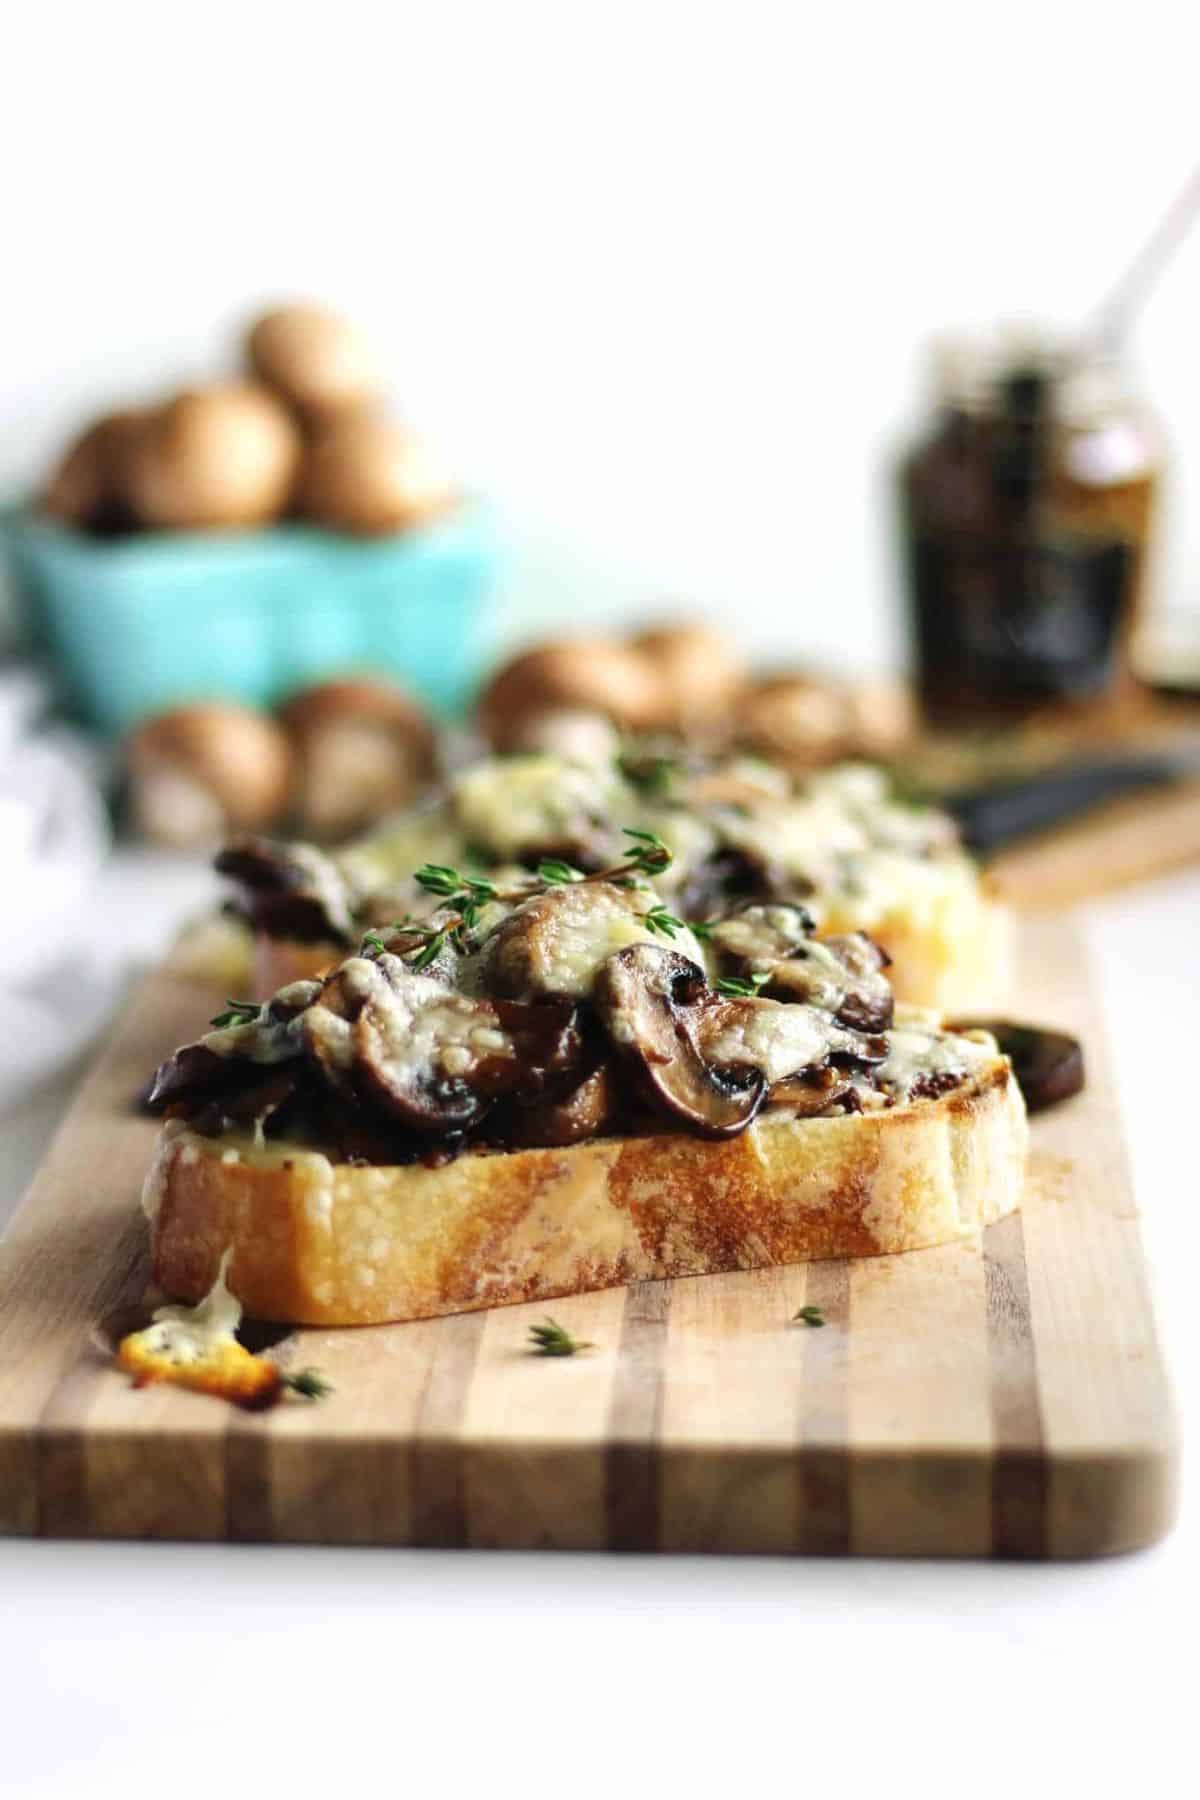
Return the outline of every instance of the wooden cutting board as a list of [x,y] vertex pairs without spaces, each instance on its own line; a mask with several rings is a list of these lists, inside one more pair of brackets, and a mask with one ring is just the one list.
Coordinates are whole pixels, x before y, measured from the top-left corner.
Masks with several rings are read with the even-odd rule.
[[[394,1327],[292,1333],[271,1352],[293,1367],[316,1365],[337,1390],[319,1404],[293,1399],[261,1416],[167,1387],[134,1391],[108,1357],[114,1331],[145,1319],[148,1244],[136,1197],[155,1131],[130,1105],[150,1066],[211,1012],[213,995],[161,973],[148,981],[81,1091],[0,1251],[0,1530],[24,1534],[434,1545],[1050,1557],[1090,1556],[1145,1545],[1165,1532],[1173,1512],[1175,1442],[1116,1103],[1094,997],[1076,932],[1061,918],[1025,927],[1023,989],[1030,1014],[1077,1029],[1086,1041],[1091,1081],[1086,1094],[1036,1121],[1026,1207],[978,1241],[897,1257],[647,1284],[554,1302],[553,1315],[595,1349],[567,1360],[529,1356],[527,1334],[543,1309],[522,1306]],[[806,1302],[823,1309],[824,1329],[790,1322]]]

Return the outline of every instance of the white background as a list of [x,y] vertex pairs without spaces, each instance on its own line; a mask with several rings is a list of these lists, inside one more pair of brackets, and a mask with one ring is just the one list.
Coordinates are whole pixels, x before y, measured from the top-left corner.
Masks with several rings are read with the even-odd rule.
[[[1001,316],[1078,322],[1096,303],[1198,159],[1194,9],[1180,0],[869,4],[542,3],[289,4],[41,4],[6,11],[0,139],[5,149],[4,351],[0,352],[0,492],[38,471],[85,412],[217,369],[255,305],[283,295],[322,294],[361,315],[382,344],[398,404],[446,447],[470,479],[505,502],[520,546],[511,590],[513,630],[654,604],[695,603],[727,619],[755,649],[886,664],[898,649],[886,541],[884,455],[917,411],[918,345],[933,328]],[[1174,442],[1176,475],[1163,581],[1172,604],[1192,604],[1200,587],[1200,232],[1154,298],[1136,342],[1140,368]]]
[[[1004,313],[1078,319],[1096,299],[1198,155],[1197,62],[1186,6],[663,5],[177,6],[41,5],[2,15],[6,243],[0,371],[0,486],[21,485],[84,411],[217,366],[236,323],[262,299],[314,291],[361,313],[384,346],[404,408],[510,509],[519,542],[513,622],[633,611],[648,595],[700,601],[760,647],[883,663],[893,656],[880,461],[916,402],[914,349],[929,327]],[[0,1544],[0,1790],[46,1797],[250,1792],[267,1781],[295,1794],[745,1794],[1186,1792],[1194,1779],[1196,1532],[1189,1524],[1157,1552],[1111,1564],[1060,1569],[523,1558]],[[1093,914],[1173,1360],[1192,1416],[1197,1184],[1190,1098],[1199,883],[1192,877]],[[1182,256],[1143,324],[1140,362],[1176,444],[1176,501],[1164,572],[1169,598],[1190,605],[1200,577],[1200,237]],[[2,1127],[0,1177],[10,1202],[64,1099],[56,1089]],[[117,886],[94,925],[148,945],[155,895]]]

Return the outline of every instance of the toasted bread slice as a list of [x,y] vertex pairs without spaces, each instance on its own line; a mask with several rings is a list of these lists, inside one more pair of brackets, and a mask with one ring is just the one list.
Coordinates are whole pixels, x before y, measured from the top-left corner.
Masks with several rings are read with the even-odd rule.
[[228,1248],[228,1286],[251,1315],[267,1320],[324,1326],[381,1323],[551,1298],[637,1281],[916,1249],[964,1237],[1017,1208],[1022,1192],[1026,1135],[1025,1108],[1007,1060],[996,1056],[948,1093],[886,1110],[819,1119],[761,1118],[740,1136],[720,1143],[680,1133],[589,1140],[568,1148],[468,1152],[440,1167],[336,1164],[309,1146],[230,1135],[209,1138],[169,1121],[146,1187],[157,1281],[171,1297],[197,1302],[210,1288]]

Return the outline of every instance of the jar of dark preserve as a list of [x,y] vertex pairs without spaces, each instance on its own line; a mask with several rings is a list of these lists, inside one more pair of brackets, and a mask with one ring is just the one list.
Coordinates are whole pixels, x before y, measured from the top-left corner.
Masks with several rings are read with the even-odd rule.
[[1147,558],[1163,460],[1157,432],[1116,362],[1093,353],[1026,343],[991,352],[972,346],[940,346],[935,363],[936,407],[929,429],[904,458],[900,472],[903,548],[915,677],[924,715],[935,725],[1020,717],[1058,702],[1087,702],[1109,696],[1130,682],[1129,641],[1144,600]]

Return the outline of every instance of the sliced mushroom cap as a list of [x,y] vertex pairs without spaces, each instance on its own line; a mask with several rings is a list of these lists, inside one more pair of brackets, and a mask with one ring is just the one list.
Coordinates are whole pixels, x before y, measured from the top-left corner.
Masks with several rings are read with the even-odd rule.
[[556,1098],[545,1098],[532,1105],[515,1105],[508,1118],[506,1136],[508,1141],[524,1147],[570,1145],[598,1135],[613,1124],[619,1108],[619,1098],[612,1070],[603,1065],[595,1068],[567,1092]]
[[[557,994],[577,1001],[588,997],[601,965],[616,952],[632,944],[655,945],[657,935],[644,916],[658,897],[648,890],[620,888],[609,882],[566,883],[541,891],[517,906],[490,936],[482,952],[482,968],[492,992],[515,999]],[[683,929],[676,939],[682,949],[698,960],[701,953],[690,931]]]
[[747,1066],[735,1071],[710,1066],[699,1048],[698,1034],[706,1012],[715,999],[699,966],[680,954],[653,944],[637,943],[610,956],[599,969],[592,997],[600,1020],[618,1053],[628,1062],[650,1102],[680,1118],[704,1136],[719,1138],[735,1136],[749,1125],[765,1099],[767,1082],[761,1069]]
[[264,837],[245,835],[233,839],[215,858],[214,868],[233,879],[237,887],[236,910],[256,928],[272,935],[310,942],[329,940],[346,944],[355,934],[348,887],[335,863],[312,845],[275,841]]
[[1039,1111],[1081,1091],[1085,1082],[1083,1052],[1079,1040],[1069,1034],[996,1017],[948,1020],[946,1030],[958,1033],[985,1031],[995,1038],[1001,1052],[1010,1058],[1016,1078],[1030,1112]]
[[520,1086],[533,1094],[568,1078],[582,1054],[573,1008],[559,1004],[522,1005],[475,1000],[407,967],[399,958],[386,953],[374,959],[350,958],[327,985],[320,1004],[307,1013],[303,1027],[310,1051],[335,1084],[345,1083],[416,1131],[443,1135],[473,1125],[497,1097]]
[[743,901],[728,915],[710,928],[711,942],[722,960],[739,969],[768,969],[792,955],[811,938],[815,928],[811,914],[797,901],[751,901]]
[[770,1090],[768,1103],[771,1110],[784,1112],[794,1118],[818,1117],[835,1110],[861,1111],[861,1103],[852,1082],[843,1070],[827,1067],[788,1077],[774,1084]]
[[806,1004],[782,1003],[765,997],[727,999],[709,1007],[702,1021],[698,1044],[706,1061],[726,1070],[746,1065],[762,1072],[769,1088],[796,1076],[807,1077],[826,1066],[868,1068],[883,1063],[888,1053],[888,1040],[882,1035],[866,1035],[838,1023],[825,1009]]
[[174,1105],[188,1106],[206,1101],[240,1084],[244,1076],[231,1059],[218,1054],[200,1042],[181,1047],[163,1062],[156,1070],[145,1101],[148,1111],[159,1113]]

